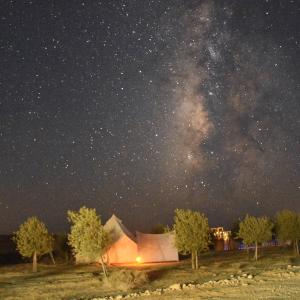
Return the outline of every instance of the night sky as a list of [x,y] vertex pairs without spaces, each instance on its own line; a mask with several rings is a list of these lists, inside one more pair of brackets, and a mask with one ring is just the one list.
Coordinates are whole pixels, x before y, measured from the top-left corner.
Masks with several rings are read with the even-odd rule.
[[84,206],[95,208],[105,222],[113,212],[131,229],[147,230],[157,223],[171,224],[175,208],[188,208],[202,211],[208,216],[210,225],[228,225],[248,213],[258,215],[271,215],[283,208],[300,210],[300,4],[298,0],[223,1],[152,0],[86,1],[3,1],[0,11],[0,233],[12,233],[28,216],[37,215],[55,232],[67,230],[66,211]]

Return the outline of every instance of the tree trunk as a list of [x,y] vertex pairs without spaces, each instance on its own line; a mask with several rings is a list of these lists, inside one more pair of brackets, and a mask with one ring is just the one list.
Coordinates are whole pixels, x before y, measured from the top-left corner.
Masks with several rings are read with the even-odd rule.
[[259,243],[255,242],[255,259],[257,262],[258,258],[258,244]]
[[195,269],[198,269],[198,251],[195,251]]
[[191,259],[192,269],[195,269],[195,264],[194,251],[192,251],[191,254]]
[[37,272],[37,254],[35,250],[33,256],[33,261],[32,270],[33,272]]
[[65,251],[64,256],[65,254],[65,263],[68,264],[69,262],[69,256],[68,251]]
[[52,250],[51,252],[50,250],[49,254],[51,258],[53,264],[55,265],[56,264],[53,254]]
[[249,261],[251,258],[250,249],[249,251],[249,246],[247,245],[245,245],[246,249],[246,254]]
[[102,255],[101,257],[100,255],[100,260],[103,272],[104,276],[107,277],[108,275],[106,267],[103,261]]
[[299,248],[298,241],[297,238],[294,242],[296,253],[298,256],[299,254]]

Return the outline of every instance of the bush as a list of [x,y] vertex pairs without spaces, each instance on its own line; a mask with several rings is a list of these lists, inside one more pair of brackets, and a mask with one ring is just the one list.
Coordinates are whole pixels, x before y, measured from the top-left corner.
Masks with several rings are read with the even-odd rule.
[[300,266],[300,257],[293,257],[295,258],[291,258],[290,261],[293,265]]
[[127,291],[129,290],[138,288],[149,282],[149,279],[147,273],[142,271],[134,270],[126,270],[122,269],[113,272],[106,278],[104,278],[104,284],[108,287],[115,290]]

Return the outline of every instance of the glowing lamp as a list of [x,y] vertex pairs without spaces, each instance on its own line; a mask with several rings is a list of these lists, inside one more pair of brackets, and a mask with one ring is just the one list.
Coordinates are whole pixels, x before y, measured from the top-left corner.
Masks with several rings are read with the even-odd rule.
[[139,263],[143,262],[142,261],[141,257],[139,256],[136,257],[136,262]]

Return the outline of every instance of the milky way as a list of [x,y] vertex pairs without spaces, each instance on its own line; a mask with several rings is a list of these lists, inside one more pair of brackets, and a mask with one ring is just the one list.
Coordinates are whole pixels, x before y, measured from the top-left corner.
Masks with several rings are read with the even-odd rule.
[[146,230],[157,223],[171,223],[175,207],[198,209],[207,214],[211,224],[229,224],[246,213],[271,215],[281,208],[300,209],[300,154],[299,49],[299,3],[295,1],[264,1],[174,1],[105,1],[81,2],[65,5],[58,0],[40,4],[34,1],[8,2],[1,6],[1,40],[0,115],[1,119],[0,138],[0,209],[4,217],[0,221],[0,232],[11,232],[28,216],[38,215],[55,231],[66,230],[66,211],[85,205],[96,208],[105,221],[114,212],[133,229]]
[[[179,105],[176,112],[174,150],[178,158],[175,165],[184,168],[185,177],[190,176],[194,187],[202,176],[201,184],[208,187],[207,197],[204,196],[205,201],[210,202],[210,209],[226,211],[230,215],[236,211],[240,212],[270,213],[282,206],[282,199],[286,200],[285,204],[292,207],[297,203],[299,171],[299,106],[297,99],[300,91],[295,78],[290,78],[290,66],[285,52],[280,50],[284,46],[269,38],[265,39],[255,31],[244,35],[239,31],[231,29],[239,17],[246,20],[245,16],[235,16],[235,7],[222,6],[217,8],[213,2],[206,2],[186,12],[178,21],[183,25],[180,39],[176,41],[175,61],[179,64],[172,71],[171,77],[177,86],[171,88]],[[197,193],[191,193],[191,187],[185,198],[197,197]],[[216,196],[213,191],[223,194]],[[256,12],[262,13],[259,7]],[[202,201],[200,196],[198,202]]]

